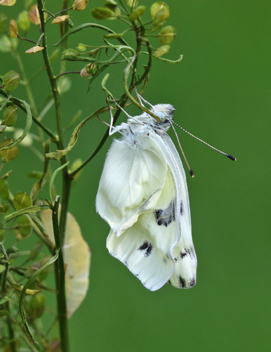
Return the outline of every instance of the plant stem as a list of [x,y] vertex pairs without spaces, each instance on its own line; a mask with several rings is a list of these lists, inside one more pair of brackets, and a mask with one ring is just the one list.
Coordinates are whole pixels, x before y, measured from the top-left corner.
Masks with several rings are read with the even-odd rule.
[[61,239],[59,229],[58,219],[59,197],[57,197],[54,206],[52,210],[52,218],[56,248],[59,249],[59,256],[55,263],[55,270],[56,288],[60,294],[57,295],[58,313],[59,325],[60,329],[61,349],[64,352],[69,351],[68,328],[67,316],[66,311],[66,299],[65,295],[61,295],[61,291],[65,293],[65,277],[64,260],[63,256]]
[[[60,223],[58,228],[58,217],[54,218],[58,212],[55,206],[59,206],[57,201],[55,204],[53,215],[55,239],[59,242],[55,244],[60,248],[60,255],[58,259],[55,263],[56,286],[59,293],[57,296],[57,304],[59,323],[61,346],[62,352],[69,352],[68,324],[67,319],[67,313],[65,291],[65,275],[63,258],[61,249],[65,234],[66,222],[69,198],[71,181],[68,174],[68,166],[62,169],[62,178],[63,182],[62,191],[62,202]],[[49,58],[47,44],[46,32],[42,0],[38,0],[38,8],[40,16],[41,26],[41,30],[44,35],[42,39],[44,49],[42,52],[45,65],[52,91],[55,104],[56,125],[58,136],[58,141],[56,142],[58,149],[64,149],[63,129],[60,108],[60,99],[56,81]],[[61,159],[61,165],[67,163],[67,159],[65,155]],[[63,6],[68,9],[68,0],[63,0]],[[67,29],[65,23],[64,33]]]

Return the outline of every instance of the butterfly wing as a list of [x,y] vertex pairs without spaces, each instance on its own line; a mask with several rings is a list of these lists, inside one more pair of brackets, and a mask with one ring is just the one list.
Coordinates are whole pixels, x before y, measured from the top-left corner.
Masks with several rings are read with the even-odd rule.
[[152,291],[159,289],[168,282],[174,270],[175,265],[172,256],[172,250],[179,240],[179,227],[175,217],[176,205],[176,189],[171,171],[168,169],[165,183],[162,189],[157,192],[159,196],[154,208],[149,210],[145,209],[143,210],[135,223],[124,231],[118,238],[111,229],[107,242],[107,247],[111,255],[115,257],[128,267],[129,270],[141,281],[144,286]]
[[[125,264],[128,268],[143,284],[147,288],[153,291],[162,287],[171,278],[175,265],[173,255],[174,248],[180,239],[180,224],[178,220],[179,205],[177,195],[177,190],[175,178],[170,167],[168,166],[165,181],[162,187],[157,190],[155,195],[151,196],[150,200],[152,203],[151,209],[146,207],[142,209],[139,216],[136,221],[118,237],[112,230],[107,238],[107,247],[111,255],[115,257]],[[162,139],[159,135],[154,132],[144,138],[157,146],[154,152],[158,155],[163,154],[166,160],[170,157]]]
[[192,237],[191,218],[188,192],[186,178],[180,157],[172,141],[168,135],[165,132],[162,136],[166,148],[168,153],[167,158],[168,165],[172,172],[175,181],[177,192],[177,201],[179,206],[176,207],[178,212],[176,215],[179,221],[181,235],[179,241],[173,250],[173,255],[175,263],[175,269],[170,279],[170,283],[175,287],[180,288],[192,288],[196,283],[197,260]]
[[148,130],[141,133],[134,133],[127,131],[122,140],[114,140],[108,153],[100,181],[96,201],[96,208],[101,217],[107,221],[114,233],[118,236],[136,221],[140,213],[144,209],[151,209],[155,200],[154,194],[163,184],[165,180],[167,165],[164,156],[157,147],[155,142],[145,136]]

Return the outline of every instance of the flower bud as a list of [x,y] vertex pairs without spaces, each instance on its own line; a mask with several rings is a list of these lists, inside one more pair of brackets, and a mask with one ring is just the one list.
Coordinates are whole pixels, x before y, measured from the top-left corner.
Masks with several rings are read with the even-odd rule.
[[14,105],[10,105],[12,106],[8,106],[4,111],[3,116],[2,125],[9,126],[7,127],[13,126],[16,122],[18,113],[17,112],[17,107]]
[[[71,172],[75,170],[82,165],[82,160],[79,158],[75,160],[71,166]],[[81,170],[77,172],[73,179],[75,181],[77,181],[81,174],[83,170],[83,167]]]
[[18,17],[18,25],[21,30],[25,32],[28,31],[28,30],[30,26],[30,21],[28,16],[28,12],[25,10],[21,12]]
[[33,318],[37,318],[41,317],[43,313],[45,308],[45,304],[46,298],[42,293],[38,293],[37,295],[31,297],[31,299],[29,303],[29,307],[30,313],[31,314]]
[[30,236],[32,232],[32,227],[29,219],[27,215],[23,215],[18,218],[18,222],[17,227],[18,225],[18,230],[20,234],[23,238],[26,238]]
[[30,197],[27,193],[23,192],[18,192],[14,197],[14,198],[13,202],[16,209],[17,210],[18,210],[30,207],[32,205],[32,201]]
[[100,20],[107,19],[114,16],[114,11],[113,13],[110,9],[103,7],[105,8],[94,8],[92,11],[92,16],[96,19]]
[[52,20],[52,24],[56,24],[61,23],[67,21],[70,16],[68,15],[61,15],[63,16],[59,16],[55,17],[53,21]]
[[17,72],[13,70],[11,70],[4,75],[2,79],[2,84],[7,92],[11,92],[15,90],[18,86],[20,81],[20,74]]
[[165,54],[169,51],[170,47],[169,45],[165,45],[160,47],[156,50],[155,49],[154,56],[156,57],[160,57]]
[[132,11],[132,12],[129,17],[130,21],[135,21],[137,19],[145,12],[146,8],[145,6],[140,6],[136,8]]
[[75,0],[72,6],[73,9],[77,11],[81,11],[85,9],[88,3],[88,0]]
[[176,36],[176,32],[175,28],[169,25],[169,26],[164,27],[159,33],[158,36],[158,38],[161,44],[170,44],[172,41]]
[[154,22],[158,22],[156,23],[163,21],[167,18],[169,17],[170,13],[169,8],[167,4],[161,1],[160,1],[153,3],[150,9],[151,15],[151,16],[154,20]]
[[[38,7],[35,3],[35,5],[32,5],[28,13],[28,17],[31,22],[36,25],[40,25],[41,24],[40,21],[40,16],[39,14]],[[47,17],[47,13],[45,11],[44,13],[44,19],[48,18]]]
[[16,21],[13,19],[11,19],[9,25],[9,29],[10,37],[13,38],[17,38],[18,36],[18,27]]
[[[19,151],[16,145],[15,147],[8,149],[4,150],[0,150],[0,157],[1,157],[3,162],[6,162],[14,160],[18,156],[19,152]],[[6,146],[10,145],[13,141],[12,139],[5,139],[4,141],[0,142],[0,148],[4,146]]]

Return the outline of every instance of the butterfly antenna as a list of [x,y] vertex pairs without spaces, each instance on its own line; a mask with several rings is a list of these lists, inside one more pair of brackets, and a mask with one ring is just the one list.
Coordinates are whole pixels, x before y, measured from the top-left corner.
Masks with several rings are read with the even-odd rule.
[[[220,150],[207,143],[194,135],[186,130],[175,122],[173,120],[172,123],[173,123],[177,126],[182,130],[194,138],[211,148],[220,153],[223,155],[224,155],[230,159],[230,160],[234,161],[238,160],[235,157]],[[176,132],[175,133],[176,135]]]
[[195,175],[192,169],[191,169],[184,152],[182,147],[177,133],[172,123],[174,121],[170,120],[169,121],[173,129],[178,142],[178,144],[182,153],[184,159],[187,166],[189,170],[189,172],[192,178],[195,176]]

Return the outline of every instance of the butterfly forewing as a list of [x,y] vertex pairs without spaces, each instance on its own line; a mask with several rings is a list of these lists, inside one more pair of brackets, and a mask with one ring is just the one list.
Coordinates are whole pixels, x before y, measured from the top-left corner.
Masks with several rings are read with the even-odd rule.
[[116,235],[118,235],[137,220],[139,207],[144,208],[144,203],[146,208],[151,208],[152,204],[149,200],[150,196],[158,190],[163,184],[165,180],[167,165],[163,154],[158,150],[156,145],[152,140],[141,134],[133,135],[130,131],[130,134],[121,140],[114,140],[114,141],[108,153],[101,178],[96,200],[96,208],[99,213],[109,224]]
[[173,254],[176,267],[170,279],[170,283],[174,286],[180,288],[192,288],[196,283],[197,260],[192,237],[191,218],[188,192],[186,178],[180,157],[170,137],[166,133],[161,136],[169,153],[167,160],[169,166],[172,170],[177,189],[177,193],[179,196],[178,201],[180,205],[178,210],[180,215],[176,215],[179,221],[181,234],[178,244],[174,247]]

